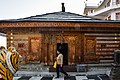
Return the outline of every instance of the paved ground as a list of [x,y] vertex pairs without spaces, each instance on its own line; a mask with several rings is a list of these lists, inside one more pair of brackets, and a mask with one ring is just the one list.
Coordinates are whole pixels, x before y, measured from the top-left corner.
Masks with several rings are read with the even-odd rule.
[[52,76],[41,76],[43,77],[39,76],[24,76],[18,77],[14,77],[13,80],[110,80],[108,76],[105,74],[101,74],[97,75],[78,75],[74,76],[64,77],[63,76],[59,78],[56,78]]
[[96,71],[82,72],[69,72],[67,73],[71,76],[67,78],[63,76],[65,75],[61,74],[60,73],[61,77],[59,79],[55,79],[56,73],[54,72],[46,72],[32,71],[19,71],[14,75],[14,79],[12,80],[110,80],[109,77],[110,71],[105,71],[101,70],[103,71]]
[[45,66],[37,65],[29,65],[25,66],[27,65],[21,67],[20,71],[16,71],[18,72],[14,75],[14,79],[12,80],[110,80],[109,78],[111,67],[103,67],[95,66],[95,65],[94,63],[93,67],[89,67],[89,68],[87,72],[69,72],[67,73],[71,76],[69,77],[64,77],[64,76],[63,74],[59,74],[62,76],[58,79],[55,79],[56,73],[57,72],[49,72],[49,67]]
[[[44,72],[36,71],[17,71],[15,75],[13,75],[17,77],[18,75],[18,77],[21,76],[56,76],[56,72],[51,72],[45,71],[47,72],[43,71]],[[110,70],[106,70],[102,69],[104,70],[97,70],[84,72],[67,72],[68,74],[72,76],[81,75],[92,75],[105,74],[109,76],[110,74]],[[61,75],[62,75],[62,74],[61,73]]]

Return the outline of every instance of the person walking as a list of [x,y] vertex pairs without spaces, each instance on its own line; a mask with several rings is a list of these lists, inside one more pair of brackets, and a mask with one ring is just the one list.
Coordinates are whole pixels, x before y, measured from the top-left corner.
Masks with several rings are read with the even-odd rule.
[[56,69],[57,77],[54,78],[59,78],[59,72],[63,73],[64,75],[68,76],[68,75],[63,69],[63,54],[58,51],[57,52],[58,55],[56,59],[57,64]]

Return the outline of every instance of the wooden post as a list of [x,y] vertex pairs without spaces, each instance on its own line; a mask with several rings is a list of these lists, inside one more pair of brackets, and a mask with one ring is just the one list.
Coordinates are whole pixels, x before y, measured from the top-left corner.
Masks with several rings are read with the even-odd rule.
[[84,46],[85,48],[84,43],[84,34],[82,32],[81,39],[81,49],[82,47],[81,52],[81,62],[84,62]]

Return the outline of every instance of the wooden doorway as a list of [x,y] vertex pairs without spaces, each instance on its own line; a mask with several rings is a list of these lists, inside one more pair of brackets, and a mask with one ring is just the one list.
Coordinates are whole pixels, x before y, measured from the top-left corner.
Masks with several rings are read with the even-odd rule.
[[68,65],[68,43],[64,43],[60,44],[62,43],[57,43],[57,50],[61,52],[63,55],[63,63],[64,65]]

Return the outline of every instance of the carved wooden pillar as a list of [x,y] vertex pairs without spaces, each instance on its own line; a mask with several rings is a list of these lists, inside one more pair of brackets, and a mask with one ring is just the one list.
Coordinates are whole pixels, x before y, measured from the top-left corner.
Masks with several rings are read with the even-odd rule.
[[45,34],[45,48],[44,46],[45,50],[44,48],[45,58],[45,64],[47,65],[49,62],[49,51],[50,39],[50,35],[49,34]]
[[53,54],[52,52],[53,56],[53,64],[56,59],[56,54],[57,46],[56,48],[57,44],[57,36],[55,32],[52,37],[54,38],[52,38],[53,50]]
[[84,49],[85,45],[84,42],[85,44],[85,40],[84,37],[85,39],[84,33],[82,33],[81,38],[81,62],[84,62],[84,52],[85,54]]
[[81,35],[78,34],[76,38],[76,46],[75,50],[76,48],[75,53],[75,63],[79,64],[81,61]]
[[41,63],[42,59],[42,50],[41,52],[42,48],[42,34],[40,34],[40,42],[39,53],[39,60]]
[[42,45],[40,46],[42,46],[41,50],[42,56],[41,55],[42,63],[45,63],[45,51],[44,53],[45,50],[43,49],[47,49],[45,47],[46,42],[45,44],[45,34],[42,34]]

